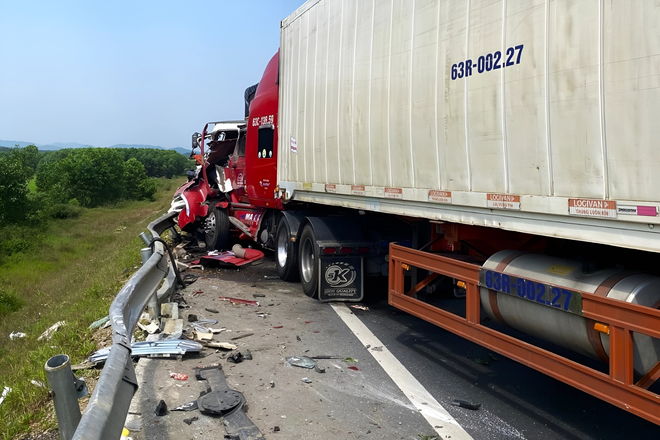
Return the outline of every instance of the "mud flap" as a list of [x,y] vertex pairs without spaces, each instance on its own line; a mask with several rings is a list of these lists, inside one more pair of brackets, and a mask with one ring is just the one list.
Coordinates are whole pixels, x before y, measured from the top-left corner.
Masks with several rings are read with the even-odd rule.
[[320,267],[319,274],[319,301],[325,302],[332,301],[358,302],[363,299],[363,258],[356,256],[321,256],[319,263]]

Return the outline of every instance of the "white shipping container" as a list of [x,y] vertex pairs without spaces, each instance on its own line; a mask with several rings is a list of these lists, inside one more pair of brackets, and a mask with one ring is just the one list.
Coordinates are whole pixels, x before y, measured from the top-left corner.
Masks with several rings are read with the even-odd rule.
[[653,1],[573,0],[310,0],[281,23],[278,181],[292,199],[504,229],[659,252],[660,208],[660,121],[660,10]]

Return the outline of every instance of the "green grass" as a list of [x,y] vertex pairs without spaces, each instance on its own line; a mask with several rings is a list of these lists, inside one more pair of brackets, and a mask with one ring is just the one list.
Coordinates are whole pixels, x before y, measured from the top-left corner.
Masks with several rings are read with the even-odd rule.
[[[140,263],[140,250],[143,246],[138,234],[146,229],[148,223],[164,213],[169,206],[177,182],[164,179],[159,182],[159,189],[154,202],[125,202],[115,206],[83,210],[78,218],[53,221],[39,231],[31,245],[17,246],[18,251],[0,259],[0,392],[7,386],[13,389],[0,407],[0,438],[7,439],[15,438],[30,431],[55,427],[47,390],[32,384],[31,380],[46,382],[44,366],[49,357],[59,354],[68,354],[73,364],[79,363],[97,349],[88,326],[93,322],[107,315],[110,304],[124,283]],[[67,322],[49,341],[36,339],[58,320]],[[28,334],[25,338],[10,340],[9,335],[13,330]],[[91,370],[81,374],[96,378],[99,372]]]

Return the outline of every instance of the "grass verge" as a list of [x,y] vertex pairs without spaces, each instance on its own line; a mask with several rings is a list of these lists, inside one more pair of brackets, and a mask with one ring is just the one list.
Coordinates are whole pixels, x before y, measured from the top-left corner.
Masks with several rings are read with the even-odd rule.
[[[140,265],[140,248],[144,246],[138,236],[151,221],[164,213],[169,206],[174,189],[182,181],[162,179],[154,202],[123,202],[116,206],[83,210],[78,218],[52,221],[45,229],[38,231],[38,245],[3,258],[0,262],[0,395],[5,386],[12,389],[0,406],[0,437],[4,439],[18,438],[32,430],[43,430],[56,426],[47,389],[37,384],[47,382],[44,367],[47,360],[54,355],[67,354],[73,364],[79,363],[97,349],[88,326],[94,321],[107,315],[110,304],[124,283]],[[66,322],[49,340],[38,341],[38,336],[58,321]],[[94,379],[100,374],[95,370],[83,370],[77,374]],[[28,336],[11,340],[9,335],[13,332],[22,332]]]

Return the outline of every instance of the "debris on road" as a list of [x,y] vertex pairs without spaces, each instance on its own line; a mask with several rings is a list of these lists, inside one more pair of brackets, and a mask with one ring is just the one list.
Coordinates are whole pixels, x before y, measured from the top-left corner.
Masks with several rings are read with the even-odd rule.
[[279,326],[273,326],[274,329],[280,329],[284,327],[281,325]]
[[207,414],[223,416],[223,422],[228,438],[235,438],[243,438],[258,439],[263,437],[261,433],[244,411],[245,411],[246,399],[240,392],[229,389],[228,385],[221,366],[201,368],[196,371],[196,380],[207,380],[207,393],[201,396],[197,399],[197,403],[201,412]]
[[192,423],[193,422],[198,420],[200,419],[196,416],[193,416],[195,417],[184,419],[183,418],[183,422],[187,424],[187,425],[191,425]]
[[236,353],[227,357],[227,361],[232,363],[236,363],[237,364],[243,362],[244,358],[243,354],[240,351]]
[[270,381],[270,387],[273,388],[275,387],[275,383],[274,381]]
[[244,359],[247,360],[253,360],[252,354],[250,350],[248,349],[245,350]]
[[219,313],[219,311],[215,309],[209,308],[205,308],[204,310],[209,312],[212,313]]
[[264,298],[267,296],[264,294],[253,294],[253,297],[256,298]]
[[373,347],[372,346],[371,351],[381,352],[383,351],[383,347],[381,346],[377,346],[379,347]]
[[359,371],[360,370],[356,367],[354,366],[351,366],[347,367],[347,369],[355,371]]
[[167,414],[167,406],[164,400],[160,400],[160,401],[156,407],[154,414],[157,416],[163,416]]
[[187,318],[188,320],[188,322],[194,322],[198,321],[198,319],[197,315],[193,314],[189,314]]
[[475,358],[474,361],[479,364],[482,365],[486,366],[490,365],[490,362],[486,360],[478,359],[480,358]]
[[291,356],[285,358],[288,365],[295,366],[303,368],[312,369],[316,366],[315,361],[309,357],[305,356]]
[[307,377],[303,377],[305,378],[300,379],[304,382],[309,384],[313,382]]
[[23,338],[27,335],[25,333],[19,332],[12,332],[9,336],[10,340],[13,340],[17,338]]
[[211,332],[205,332],[199,331],[195,330],[197,331],[193,331],[193,340],[202,343],[213,340],[213,333]]
[[362,310],[365,311],[369,311],[369,308],[365,306],[359,305],[352,305],[349,307],[356,309]]
[[182,381],[186,381],[188,379],[188,375],[187,374],[179,373],[171,373],[170,371],[170,377],[171,377],[176,380]]
[[342,360],[345,362],[348,363],[358,363],[358,360],[354,358],[349,357]]
[[258,301],[254,301],[236,298],[224,297],[220,297],[218,298],[222,301],[228,301],[232,303],[233,304],[241,304],[255,306],[259,307],[260,305]]
[[464,400],[458,399],[454,399],[451,404],[453,405],[472,410],[478,410],[481,406],[481,404],[474,404],[470,402]]
[[[200,352],[203,348],[202,344],[193,341],[177,339],[171,340],[148,341],[134,342],[132,345],[132,356],[136,356],[141,357],[145,356],[150,357],[170,357],[195,352]],[[105,362],[112,347],[106,347],[95,352],[89,357],[89,361],[95,364]]]
[[218,348],[228,350],[232,350],[237,349],[237,346],[228,342],[223,342],[209,341],[211,342],[206,342],[203,344],[207,347],[212,348]]
[[172,411],[191,411],[199,409],[198,408],[198,404],[196,399],[195,401],[189,402],[172,409]]
[[152,321],[149,325],[145,325],[139,322],[137,324],[138,327],[143,330],[150,334],[153,334],[158,333],[161,331],[159,325],[155,322]]
[[91,331],[92,330],[102,327],[102,326],[105,327],[104,324],[109,323],[109,316],[106,316],[94,322],[88,327]]
[[319,367],[318,365],[314,367],[316,372],[321,374],[326,372],[325,369],[326,368]]
[[248,333],[241,335],[231,338],[231,340],[236,340],[248,337],[253,335],[253,333]]

